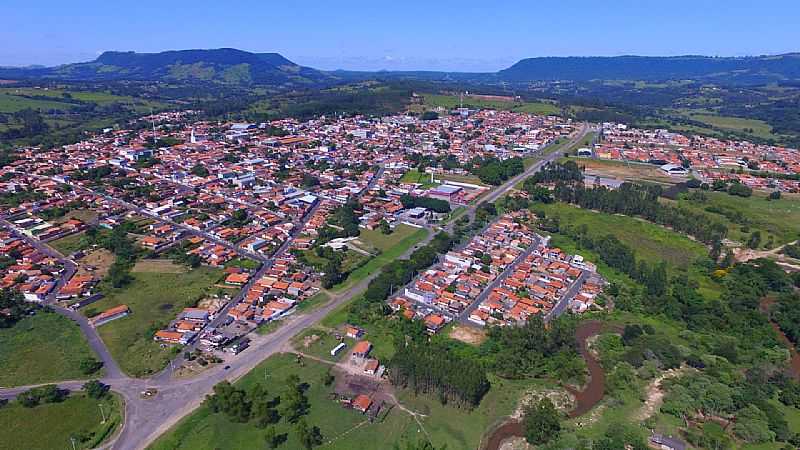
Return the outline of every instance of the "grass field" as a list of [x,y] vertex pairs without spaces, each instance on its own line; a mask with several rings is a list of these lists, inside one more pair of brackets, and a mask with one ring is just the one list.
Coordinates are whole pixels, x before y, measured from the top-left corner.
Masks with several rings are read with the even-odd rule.
[[674,266],[687,266],[699,258],[707,256],[708,252],[703,245],[677,233],[660,226],[638,219],[620,215],[613,215],[582,209],[562,202],[537,206],[546,212],[547,217],[559,217],[562,223],[574,226],[587,225],[592,235],[601,235],[612,234],[636,251],[637,256],[646,260],[656,262],[663,260]]
[[[695,210],[702,210],[728,224],[728,238],[741,242],[746,242],[751,232],[757,230],[761,230],[763,246],[772,238],[774,247],[800,238],[800,200],[796,197],[785,196],[780,200],[767,201],[765,194],[756,192],[750,197],[744,198],[730,195],[723,192],[706,192],[707,199],[706,203],[694,202],[684,199],[680,200],[679,204]],[[746,219],[748,228],[742,229],[743,225],[735,222],[723,215],[706,211],[708,207],[718,207],[731,213],[726,215],[738,214]]]
[[[540,206],[549,217],[559,216],[562,224],[580,225],[586,223],[592,235],[601,235],[612,234],[635,251],[636,257],[652,263],[667,262],[669,274],[674,274],[679,270],[685,269],[690,279],[697,282],[699,286],[698,291],[706,298],[719,298],[721,287],[712,280],[704,270],[693,264],[695,260],[707,258],[708,252],[703,244],[696,242],[681,234],[643,220],[620,215],[612,215],[583,209],[561,203]],[[602,262],[599,255],[591,251],[578,247],[573,239],[562,234],[553,234],[551,245],[559,247],[568,254],[580,254],[598,266],[598,271],[610,281],[626,284],[631,282],[628,277]]]
[[296,307],[297,311],[306,312],[311,311],[325,304],[330,300],[330,296],[324,292],[318,292],[318,293],[307,299],[299,303]]
[[[428,415],[420,419],[424,432],[412,417],[398,408],[393,408],[383,420],[370,424],[362,414],[342,408],[328,398],[329,387],[325,387],[320,381],[330,366],[307,359],[303,368],[296,364],[294,356],[283,354],[268,358],[236,384],[246,388],[258,382],[265,383],[271,395],[278,395],[284,391],[284,381],[289,374],[296,374],[311,386],[307,392],[311,406],[307,422],[320,428],[324,439],[324,448],[347,450],[356,448],[375,449],[391,448],[396,443],[415,442],[427,433],[438,448],[446,443],[449,450],[476,449],[484,432],[491,425],[512,411],[522,392],[531,382],[492,379],[493,387],[477,408],[471,411],[442,406],[438,401],[404,392],[398,394],[405,407]],[[254,449],[264,448],[263,431],[250,424],[231,423],[223,414],[213,414],[206,407],[201,407],[156,441],[150,448],[154,450],[205,449],[223,448]],[[288,450],[301,449],[292,427],[282,420],[276,427],[278,433],[288,433],[288,440],[279,448]]]
[[420,229],[400,224],[391,235],[382,235],[380,231],[372,230],[363,230],[360,238],[367,244],[383,250],[381,254],[371,259],[365,264],[354,270],[350,273],[345,281],[330,289],[334,292],[340,292],[354,285],[376,271],[380,270],[385,265],[396,259],[404,253],[410,248],[427,237],[428,231],[424,229]]
[[[297,351],[325,360],[335,362],[339,361],[352,350],[352,346],[357,341],[343,336],[343,341],[336,340],[333,332],[319,327],[312,327],[304,331],[292,339],[293,348]],[[347,347],[334,356],[330,356],[330,351],[342,342],[347,343]]]
[[189,270],[187,267],[176,263],[169,259],[143,259],[138,261],[137,261],[131,271],[135,273],[163,273],[176,274],[185,273]]
[[86,358],[95,357],[85,340],[77,324],[55,313],[39,312],[34,316],[26,317],[11,328],[0,328],[0,378],[0,385],[5,387],[35,384],[65,380],[87,378],[80,369],[80,361]]
[[152,340],[152,334],[173,319],[182,308],[193,305],[208,292],[221,276],[221,271],[204,266],[185,273],[133,273],[134,280],[128,285],[120,289],[105,288],[106,297],[90,307],[97,312],[122,304],[128,305],[132,312],[126,317],[113,321],[98,328],[99,333],[115,359],[124,371],[134,376],[144,376],[157,371],[164,367],[174,350],[170,348],[162,348]]
[[[464,107],[475,108],[505,110],[521,113],[526,113],[544,115],[554,115],[559,113],[559,107],[551,103],[537,102],[509,101],[487,99],[465,96],[463,100]],[[459,96],[438,95],[424,94],[424,104],[428,107],[443,107],[448,109],[457,108],[460,104],[460,100]]]
[[710,109],[697,111],[689,110],[680,110],[679,113],[694,120],[707,124],[719,130],[743,133],[765,139],[775,138],[780,140],[781,136],[773,133],[772,128],[769,124],[761,120],[719,115]]
[[431,175],[423,172],[419,172],[417,169],[412,169],[403,174],[399,182],[406,183],[412,183],[421,184],[422,189],[425,189],[439,185],[436,183],[431,183]]
[[88,248],[88,247],[83,239],[85,233],[77,233],[49,242],[48,244],[60,253],[66,256],[74,252]]
[[[5,429],[0,434],[0,450],[60,450],[73,448],[70,439],[71,434],[84,432],[92,436],[84,443],[75,442],[75,448],[84,449],[94,448],[112,435],[115,429],[121,422],[121,401],[116,395],[109,395],[103,400],[92,399],[77,391],[60,403],[41,404],[33,408],[26,408],[14,402],[0,409],[0,422]],[[99,404],[102,405],[103,411],[107,416],[107,421],[103,423]]]

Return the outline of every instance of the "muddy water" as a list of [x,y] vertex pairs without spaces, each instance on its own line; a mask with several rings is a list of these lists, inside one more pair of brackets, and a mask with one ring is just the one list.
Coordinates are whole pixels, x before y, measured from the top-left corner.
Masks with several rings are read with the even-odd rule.
[[[800,381],[800,356],[795,346],[788,338],[780,328],[774,321],[770,320],[769,322],[778,335],[780,340],[786,345],[790,352],[790,364],[788,370],[788,374],[797,381]],[[774,303],[774,299],[767,297],[760,302],[760,308],[763,313],[768,315],[770,307]]]
[[[588,321],[581,324],[576,331],[576,340],[579,346],[579,352],[586,362],[590,377],[590,381],[583,391],[579,391],[569,386],[563,386],[567,391],[575,397],[576,405],[574,409],[569,412],[569,417],[573,418],[584,414],[603,399],[604,393],[605,374],[601,365],[588,349],[588,339],[602,331],[604,322],[596,321]],[[524,436],[522,422],[509,420],[497,428],[492,432],[483,448],[487,450],[498,450],[503,441],[510,438]]]

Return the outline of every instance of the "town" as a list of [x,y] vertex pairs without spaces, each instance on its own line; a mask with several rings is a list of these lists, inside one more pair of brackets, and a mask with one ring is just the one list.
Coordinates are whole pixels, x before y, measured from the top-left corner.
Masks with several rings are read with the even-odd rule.
[[[501,329],[523,328],[540,319],[545,328],[560,317],[612,311],[607,293],[621,288],[601,275],[597,265],[610,263],[588,247],[565,250],[553,243],[552,218],[534,208],[536,200],[548,205],[564,180],[527,184],[533,175],[572,163],[582,167],[581,184],[613,190],[630,183],[630,164],[667,184],[713,189],[734,184],[772,193],[796,193],[800,164],[797,149],[634,128],[620,123],[589,124],[554,116],[486,109],[440,108],[418,115],[320,117],[306,121],[284,119],[261,123],[196,121],[196,111],[154,113],[132,120],[128,129],[106,129],[78,143],[51,149],[21,148],[17,159],[0,169],[1,287],[19,293],[26,302],[55,310],[80,323],[97,337],[93,348],[102,356],[108,339],[111,354],[102,361],[113,381],[121,380],[144,401],[176,387],[181,377],[195,377],[202,386],[248,368],[290,344],[301,367],[309,361],[330,365],[342,373],[330,392],[332,402],[379,422],[397,402],[388,386],[400,383],[398,370],[391,372],[379,331],[350,322],[351,315],[326,329],[314,322],[338,306],[363,300],[363,291],[387,265],[414,256],[438,239],[444,242],[425,265],[389,287],[382,304],[392,321],[419,325],[428,340],[444,335],[469,344]],[[275,329],[300,331],[288,345],[269,347]],[[181,302],[170,301],[174,288],[192,292]],[[196,274],[199,280],[180,287],[168,284]],[[125,300],[140,286],[148,297]],[[141,349],[159,356],[136,360]],[[135,284],[151,276],[155,281],[149,286]],[[654,433],[650,443],[670,440]],[[124,371],[148,379],[125,378]]]

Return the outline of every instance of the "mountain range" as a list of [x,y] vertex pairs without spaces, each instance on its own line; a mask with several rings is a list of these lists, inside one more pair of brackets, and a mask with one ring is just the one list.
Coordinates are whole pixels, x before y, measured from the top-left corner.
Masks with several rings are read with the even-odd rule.
[[0,68],[0,78],[34,78],[79,81],[114,81],[119,80],[176,82],[185,81],[201,81],[237,84],[278,85],[289,84],[314,84],[332,80],[334,76],[318,70],[298,65],[277,53],[254,53],[228,48],[204,50],[184,50],[146,53],[108,51],[103,53],[94,61],[70,64],[46,68]]
[[118,80],[184,82],[193,81],[280,86],[305,86],[367,78],[395,78],[449,81],[467,80],[490,83],[526,83],[540,81],[581,81],[602,80],[647,81],[692,80],[741,84],[756,84],[779,81],[800,81],[800,53],[765,56],[743,57],[676,56],[670,57],[644,56],[590,57],[540,57],[524,59],[508,68],[492,73],[429,72],[422,71],[404,72],[366,72],[338,71],[328,72],[301,66],[277,53],[254,53],[228,48],[221,49],[165,51],[160,53],[106,52],[93,61],[52,67],[0,68],[0,79],[49,79],[77,81],[113,81]]

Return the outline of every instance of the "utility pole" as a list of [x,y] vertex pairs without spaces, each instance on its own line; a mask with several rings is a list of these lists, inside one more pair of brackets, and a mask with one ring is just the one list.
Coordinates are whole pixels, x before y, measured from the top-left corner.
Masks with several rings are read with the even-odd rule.
[[72,446],[73,450],[76,450],[75,440],[74,437],[70,437],[70,439]]
[[106,419],[103,408],[102,409],[102,404],[98,404],[98,406],[101,412],[102,420],[101,424],[102,423],[104,424],[106,421]]

